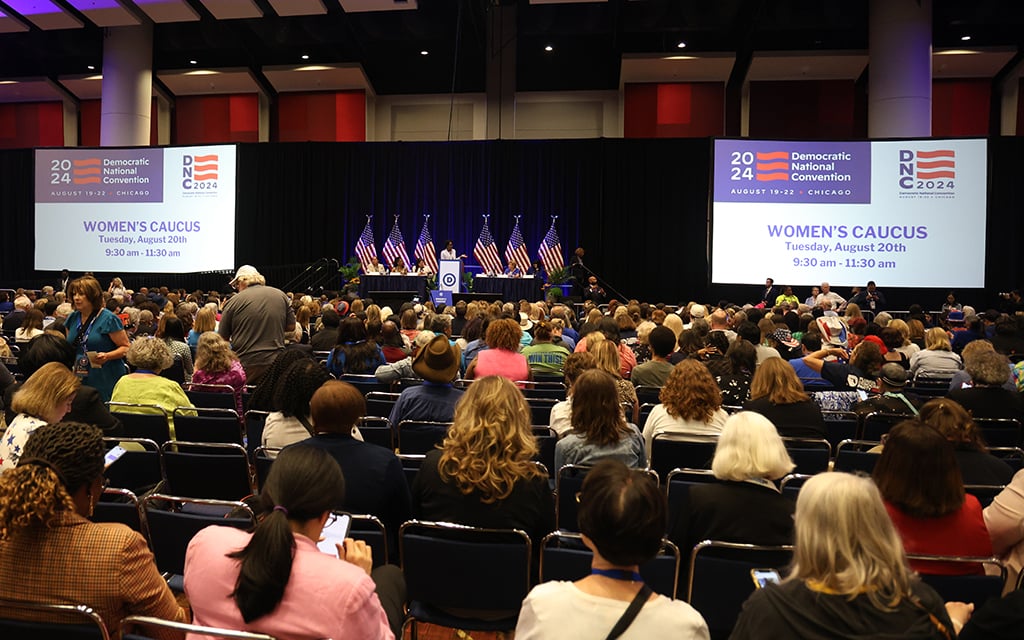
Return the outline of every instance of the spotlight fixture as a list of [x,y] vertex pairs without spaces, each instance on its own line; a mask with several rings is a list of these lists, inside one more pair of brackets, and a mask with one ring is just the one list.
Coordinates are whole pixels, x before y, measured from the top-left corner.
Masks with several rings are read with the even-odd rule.
[[553,50],[553,46],[549,44],[544,47],[544,50],[547,52],[552,52]]
[[677,48],[682,49],[686,47],[687,46],[685,42],[683,41],[679,41],[676,46]]
[[308,60],[310,56],[307,54],[302,54],[301,57],[302,60]]
[[194,65],[198,64],[197,63],[197,60],[191,59],[193,60],[189,60],[189,64]]
[[429,55],[429,51],[427,50],[421,50],[420,53],[421,56],[427,56]]
[[961,37],[961,41],[969,41],[971,40],[971,36],[969,35],[965,35]]
[[96,69],[95,65],[87,65],[87,69],[91,71]]

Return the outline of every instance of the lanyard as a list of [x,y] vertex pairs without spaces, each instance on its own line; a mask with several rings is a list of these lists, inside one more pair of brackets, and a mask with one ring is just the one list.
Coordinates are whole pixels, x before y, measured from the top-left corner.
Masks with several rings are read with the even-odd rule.
[[85,327],[84,333],[82,329],[83,323],[81,316],[79,321],[78,332],[76,339],[82,351],[87,351],[88,349],[87,344],[88,338],[95,321],[99,314],[98,310],[88,318],[88,323]]

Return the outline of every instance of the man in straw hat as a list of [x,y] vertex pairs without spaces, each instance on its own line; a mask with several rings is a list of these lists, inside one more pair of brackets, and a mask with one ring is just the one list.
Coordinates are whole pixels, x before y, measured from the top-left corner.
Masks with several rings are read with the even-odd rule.
[[397,400],[389,418],[394,428],[403,420],[411,420],[441,422],[452,422],[454,414],[455,406],[463,392],[452,385],[459,372],[461,352],[457,345],[451,345],[445,335],[439,334],[418,351],[412,362],[413,371],[424,380],[423,384],[405,389]]

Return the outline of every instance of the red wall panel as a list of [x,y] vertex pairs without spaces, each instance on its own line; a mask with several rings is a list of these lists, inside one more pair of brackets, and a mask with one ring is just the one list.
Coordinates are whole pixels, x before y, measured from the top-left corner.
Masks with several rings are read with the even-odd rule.
[[366,99],[364,90],[354,91],[280,94],[278,100],[278,140],[283,142],[306,141],[366,141]]
[[948,136],[987,136],[989,131],[991,88],[991,80],[982,78],[976,79],[933,80],[932,111],[932,135],[937,137]]
[[701,137],[722,135],[724,128],[724,84],[708,82],[704,83],[660,83],[626,84],[624,96],[624,137],[632,138]]
[[175,100],[175,127],[174,144],[200,144],[242,142],[259,142],[258,121],[258,98],[256,94],[181,96]]
[[855,94],[855,83],[851,80],[809,80],[805,81],[756,81],[750,83],[749,100],[749,136],[756,138],[848,139],[862,136],[856,130],[854,114]]
[[8,103],[0,104],[0,148],[27,148],[41,146],[64,146],[63,102],[40,102],[38,103]]

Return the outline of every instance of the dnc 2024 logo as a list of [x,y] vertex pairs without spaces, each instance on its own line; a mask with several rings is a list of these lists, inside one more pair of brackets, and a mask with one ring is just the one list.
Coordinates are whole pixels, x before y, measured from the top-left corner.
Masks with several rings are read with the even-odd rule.
[[899,170],[898,185],[903,193],[923,194],[946,193],[950,194],[954,191],[956,178],[956,155],[953,149],[922,150],[900,149],[898,153],[899,161]]
[[208,154],[206,155],[183,155],[182,160],[182,189],[188,192],[203,192],[208,193],[217,191],[218,182],[219,158],[218,154]]

